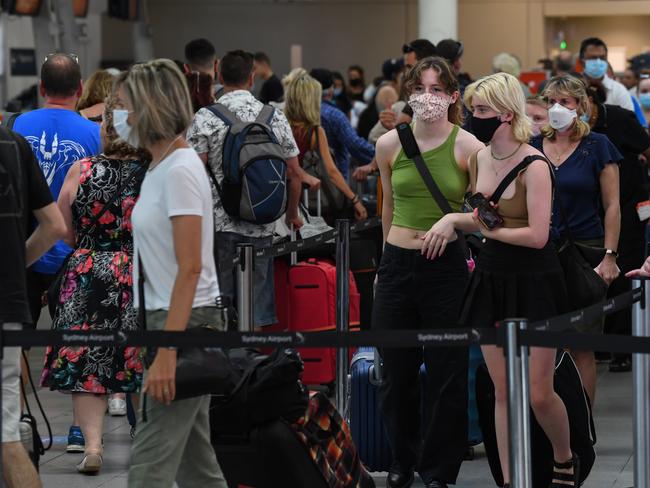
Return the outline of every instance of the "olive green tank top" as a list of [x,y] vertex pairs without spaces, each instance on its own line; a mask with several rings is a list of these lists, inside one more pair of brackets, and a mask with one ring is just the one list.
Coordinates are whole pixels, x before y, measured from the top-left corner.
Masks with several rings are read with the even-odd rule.
[[[402,149],[393,163],[391,179],[394,206],[392,225],[419,230],[428,230],[445,214],[436,203],[421,177],[413,161],[406,157]],[[460,212],[469,181],[468,175],[457,164],[454,153],[455,141],[460,127],[455,126],[446,141],[439,146],[423,153],[422,156],[438,187],[450,204],[454,212]]]

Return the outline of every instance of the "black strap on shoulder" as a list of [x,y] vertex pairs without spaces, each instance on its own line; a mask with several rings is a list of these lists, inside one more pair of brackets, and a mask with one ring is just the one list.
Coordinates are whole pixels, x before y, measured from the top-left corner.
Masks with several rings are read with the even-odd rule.
[[[453,213],[451,206],[440,190],[429,170],[424,160],[410,125],[406,123],[401,123],[395,126],[403,149],[406,156],[413,161],[417,169],[427,188],[435,201],[444,214]],[[460,231],[457,231],[458,241],[466,257],[471,257],[464,234]]]
[[[542,160],[546,162],[550,170],[550,162],[542,156],[538,155],[530,155],[526,157],[503,178],[490,198],[490,201],[496,204],[499,200],[507,188],[518,175],[532,163],[537,160]],[[554,175],[551,170],[551,177],[553,182]]]
[[406,156],[413,161],[420,175],[432,196],[443,213],[453,213],[451,206],[440,190],[426,165],[416,141],[410,125],[406,123],[400,123],[396,128],[403,149]]

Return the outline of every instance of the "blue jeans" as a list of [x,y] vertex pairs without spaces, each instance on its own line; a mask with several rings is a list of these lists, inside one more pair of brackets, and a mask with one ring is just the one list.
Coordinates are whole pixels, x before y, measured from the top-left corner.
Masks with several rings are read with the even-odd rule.
[[[236,277],[237,269],[232,262],[237,254],[237,244],[250,243],[256,248],[262,248],[272,244],[272,237],[264,237],[258,238],[245,236],[231,232],[217,232],[215,236],[215,252],[220,291],[222,295],[230,297],[235,305],[237,304],[237,281]],[[255,327],[260,327],[277,323],[275,307],[273,263],[273,258],[255,258],[253,277],[254,288],[253,293],[253,322]]]

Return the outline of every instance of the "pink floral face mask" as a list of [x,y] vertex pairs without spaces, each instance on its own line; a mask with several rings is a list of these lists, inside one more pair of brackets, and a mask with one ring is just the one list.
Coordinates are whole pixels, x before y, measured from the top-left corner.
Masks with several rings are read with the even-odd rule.
[[408,103],[417,119],[426,122],[432,122],[446,116],[448,108],[451,102],[449,96],[445,95],[439,95],[428,93],[424,93],[420,94],[412,94],[409,99]]

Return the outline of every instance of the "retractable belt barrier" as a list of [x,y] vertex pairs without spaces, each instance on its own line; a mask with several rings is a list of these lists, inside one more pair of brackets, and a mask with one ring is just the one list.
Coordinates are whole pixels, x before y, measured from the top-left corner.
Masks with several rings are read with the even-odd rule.
[[[125,331],[39,330],[7,330],[2,332],[2,347],[34,347],[51,345],[92,346],[110,346],[123,345],[184,348],[193,347],[267,347],[271,346],[294,347],[350,347],[369,346],[382,348],[467,346],[473,344],[504,345],[505,339],[502,327],[492,328],[469,328],[363,331],[341,332],[337,331],[268,333],[262,332],[226,332],[212,333],[201,330],[189,330],[180,332],[158,331]],[[582,324],[591,322],[601,317],[624,309],[641,300],[644,288],[640,287],[616,297],[571,313],[530,324],[527,330],[520,331],[520,342],[525,346],[607,351],[617,353],[650,353],[650,338],[578,333],[571,330]]]

